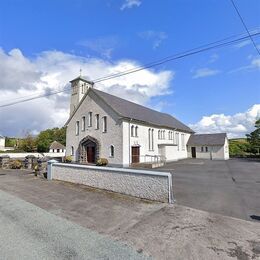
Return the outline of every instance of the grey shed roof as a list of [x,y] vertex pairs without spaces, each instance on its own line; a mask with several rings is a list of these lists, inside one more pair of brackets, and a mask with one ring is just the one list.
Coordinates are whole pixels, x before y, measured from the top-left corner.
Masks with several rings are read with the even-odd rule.
[[0,134],[0,138],[5,138],[5,137]]
[[53,142],[52,142],[49,149],[65,149],[65,146],[60,143],[56,141],[55,141]]
[[188,132],[193,133],[195,132],[190,128],[172,116],[168,114],[159,112],[151,109],[132,102],[126,100],[109,94],[93,88],[90,89],[100,97],[109,105],[119,114],[123,117],[145,122],[163,127],[175,128],[181,130]]
[[226,133],[218,133],[214,134],[197,134],[191,135],[187,143],[188,146],[192,146],[201,145],[199,146],[206,145],[224,145],[225,141],[226,136],[227,137]]

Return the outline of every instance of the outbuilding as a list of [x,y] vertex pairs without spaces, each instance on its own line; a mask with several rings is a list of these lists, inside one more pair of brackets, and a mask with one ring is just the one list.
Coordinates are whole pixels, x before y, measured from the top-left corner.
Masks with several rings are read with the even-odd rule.
[[192,158],[208,159],[215,160],[225,160],[229,159],[229,152],[228,141],[226,133],[218,133],[214,134],[195,134],[191,135],[187,143],[188,158]]
[[66,151],[66,147],[60,143],[56,141],[55,141],[53,142],[52,142],[49,149],[49,153],[65,153]]

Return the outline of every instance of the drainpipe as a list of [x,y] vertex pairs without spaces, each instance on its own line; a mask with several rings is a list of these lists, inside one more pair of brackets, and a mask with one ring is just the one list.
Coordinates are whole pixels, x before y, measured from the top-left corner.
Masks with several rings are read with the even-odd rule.
[[132,118],[130,118],[129,123],[129,165],[130,167],[131,159],[131,152],[130,139],[131,135],[130,137],[131,132],[131,128],[130,130],[131,126]]

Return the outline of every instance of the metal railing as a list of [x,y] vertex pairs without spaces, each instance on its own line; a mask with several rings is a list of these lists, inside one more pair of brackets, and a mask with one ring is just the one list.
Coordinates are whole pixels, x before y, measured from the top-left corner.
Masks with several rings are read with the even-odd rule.
[[162,163],[166,162],[166,157],[162,155],[141,155],[140,158],[140,162],[147,163]]

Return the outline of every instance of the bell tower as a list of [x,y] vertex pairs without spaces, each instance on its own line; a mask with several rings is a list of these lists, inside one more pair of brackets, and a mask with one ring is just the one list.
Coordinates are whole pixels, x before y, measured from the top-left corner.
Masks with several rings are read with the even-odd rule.
[[85,79],[80,75],[80,76],[70,81],[71,85],[71,92],[70,111],[70,116],[74,112],[81,100],[89,88],[93,87],[94,83]]

